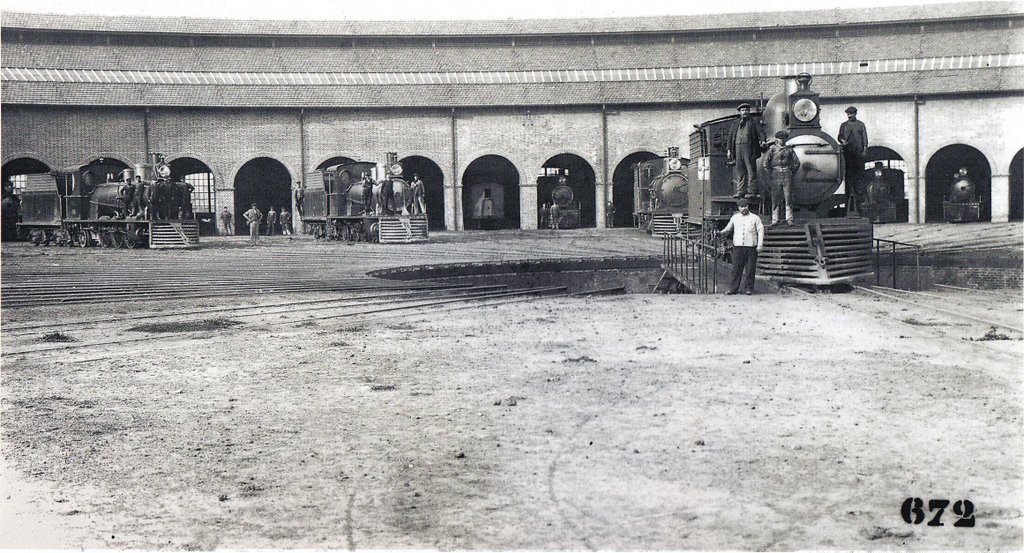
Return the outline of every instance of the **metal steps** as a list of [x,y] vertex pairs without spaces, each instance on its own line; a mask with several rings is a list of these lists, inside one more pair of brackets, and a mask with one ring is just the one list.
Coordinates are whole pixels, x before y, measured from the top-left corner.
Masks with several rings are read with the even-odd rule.
[[184,220],[180,221],[152,221],[150,229],[150,249],[175,249],[198,248],[199,244],[199,231],[197,222],[193,220]]
[[803,284],[824,285],[850,281],[873,273],[872,241],[872,228],[870,222],[864,219],[841,219],[812,221],[791,226],[779,226],[766,229],[763,249],[758,259],[758,271],[779,281]]
[[380,217],[378,230],[379,243],[410,243],[428,241],[428,221],[426,215],[414,215],[406,217],[395,216],[391,217]]

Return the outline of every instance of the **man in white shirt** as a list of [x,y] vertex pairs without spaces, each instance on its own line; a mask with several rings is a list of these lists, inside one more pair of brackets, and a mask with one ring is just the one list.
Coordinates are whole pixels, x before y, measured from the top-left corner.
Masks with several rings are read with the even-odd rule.
[[[762,250],[764,234],[764,226],[759,216],[751,214],[749,210],[749,202],[745,199],[740,199],[737,203],[739,211],[732,216],[728,224],[720,233],[724,237],[733,232],[732,263],[733,265],[730,289],[725,294],[733,295],[739,292],[742,283],[746,295],[753,295],[754,279],[756,270],[757,254]],[[746,274],[744,279],[744,270]]]

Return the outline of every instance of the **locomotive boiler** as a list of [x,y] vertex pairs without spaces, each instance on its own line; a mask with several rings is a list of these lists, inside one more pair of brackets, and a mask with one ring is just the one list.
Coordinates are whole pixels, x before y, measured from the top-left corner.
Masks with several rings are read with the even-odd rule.
[[563,170],[555,169],[547,169],[557,174],[550,174],[538,178],[538,195],[542,198],[550,198],[549,223],[551,229],[573,229],[580,228],[582,207],[574,190],[573,184]]
[[404,169],[395,152],[387,153],[385,163],[355,162],[336,165],[310,172],[306,176],[306,185],[301,206],[304,232],[319,238],[350,241],[387,242],[413,242],[427,240],[427,213],[417,213],[412,184],[403,176]]
[[[836,193],[844,179],[844,161],[841,148],[836,139],[822,130],[820,123],[820,95],[811,89],[811,74],[784,77],[783,90],[772,96],[761,111],[751,116],[760,123],[769,139],[782,129],[789,132],[785,144],[791,147],[801,164],[792,177],[791,197],[796,225],[767,228],[763,250],[759,257],[759,273],[782,282],[816,285],[828,285],[851,281],[871,273],[872,226],[869,220],[858,217],[830,217],[831,213],[842,200]],[[732,167],[727,155],[730,134],[740,115],[732,115],[701,123],[690,136],[690,162],[688,166],[688,188],[687,225],[708,231],[722,229],[737,209]],[[757,163],[758,191],[749,198],[752,212],[763,217],[770,212],[772,201],[782,202],[782,198],[772,198],[769,193],[770,173],[762,164],[763,156]]]
[[689,199],[688,179],[686,174],[688,159],[680,156],[678,147],[669,147],[666,156],[634,164],[633,170],[634,194],[634,217],[637,227],[653,235],[663,235],[681,232],[683,223],[688,211]]
[[974,181],[970,178],[966,167],[961,167],[952,177],[951,184],[948,197],[943,201],[944,218],[945,222],[976,222],[981,220],[980,213],[981,204]]
[[114,247],[189,248],[198,247],[198,226],[191,211],[191,186],[184,182],[172,180],[170,167],[165,163],[162,155],[153,153],[149,162],[136,164],[133,169],[120,169],[124,165],[108,163],[93,164],[47,173],[28,175],[22,196],[22,220],[18,227],[36,244],[47,244]]

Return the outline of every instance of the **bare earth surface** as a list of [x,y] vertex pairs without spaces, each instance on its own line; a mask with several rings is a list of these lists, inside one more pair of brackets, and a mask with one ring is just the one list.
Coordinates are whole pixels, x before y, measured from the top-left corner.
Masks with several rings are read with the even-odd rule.
[[[0,545],[5,547],[191,549],[235,548],[444,549],[1021,549],[1024,532],[1022,401],[1024,346],[1019,333],[862,293],[824,295],[543,297],[509,303],[452,304],[426,311],[324,319],[332,310],[281,312],[258,305],[307,299],[329,300],[344,294],[319,292],[150,302],[125,311],[106,304],[5,309],[0,399],[2,434]],[[1020,327],[1024,305],[1019,290],[970,295],[937,291],[945,308]],[[972,501],[976,525],[961,529],[950,503],[937,526],[907,524],[899,512],[907,497]],[[61,330],[76,343],[41,343],[48,329],[12,331],[12,326],[68,320],[105,319]],[[201,323],[214,329],[201,331],[129,328],[166,321]],[[34,251],[5,248],[4,262],[30,264]],[[174,313],[239,305],[258,306],[246,312]],[[217,255],[245,257],[251,250],[222,248]],[[329,251],[307,242],[291,250]]]

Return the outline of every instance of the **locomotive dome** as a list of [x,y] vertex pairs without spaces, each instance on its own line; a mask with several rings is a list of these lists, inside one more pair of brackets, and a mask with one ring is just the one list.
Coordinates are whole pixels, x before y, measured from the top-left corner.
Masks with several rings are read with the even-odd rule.
[[[281,21],[3,13],[0,58],[4,179],[57,167],[82,166],[104,157],[128,166],[153,150],[164,152],[174,175],[194,176],[202,197],[196,213],[216,213],[226,206],[240,215],[253,200],[263,206],[288,204],[311,171],[357,160],[384,161],[384,152],[399,151],[404,175],[420,174],[432,230],[471,228],[475,185],[500,183],[504,228],[536,228],[542,204],[553,201],[539,192],[538,179],[558,168],[567,174],[583,227],[631,225],[630,166],[664,152],[668,145],[687,145],[693,124],[732,114],[741,102],[761,108],[764,99],[780,91],[780,78],[808,72],[821,99],[819,118],[824,132],[835,137],[847,105],[856,104],[872,138],[907,174],[910,219],[922,221],[950,188],[946,159],[968,159],[985,197],[1006,198],[1008,166],[1021,145],[1001,139],[1013,133],[1008,121],[1024,119],[1019,99],[1024,91],[1024,9],[1015,1],[799,11],[785,12],[593,19],[469,21]],[[990,209],[992,219],[1009,217],[1007,201],[998,199]],[[934,158],[935,193],[928,176]]]

